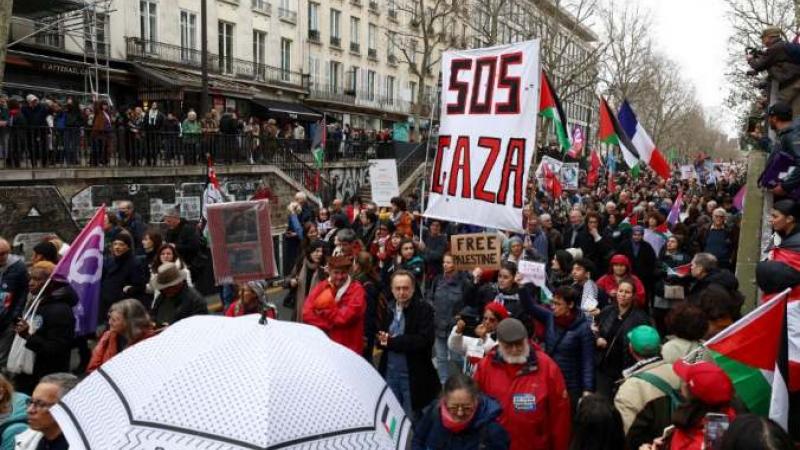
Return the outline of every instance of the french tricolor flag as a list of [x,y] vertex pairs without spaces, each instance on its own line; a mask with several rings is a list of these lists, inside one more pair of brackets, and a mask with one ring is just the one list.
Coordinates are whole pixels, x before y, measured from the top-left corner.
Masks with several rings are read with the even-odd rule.
[[670,178],[671,171],[669,165],[650,137],[638,121],[635,114],[627,100],[625,100],[620,108],[618,115],[618,119],[625,132],[630,138],[632,143],[639,154],[640,160],[647,164],[660,176],[665,180]]

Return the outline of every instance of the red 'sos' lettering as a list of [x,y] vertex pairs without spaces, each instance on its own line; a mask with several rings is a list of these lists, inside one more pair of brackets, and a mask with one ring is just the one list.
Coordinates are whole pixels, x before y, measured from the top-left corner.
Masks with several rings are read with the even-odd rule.
[[[489,56],[487,57],[479,58],[476,63],[473,80],[472,91],[470,106],[470,114],[490,114],[493,101],[495,82],[497,56]],[[488,71],[488,75],[486,83],[486,87],[483,98],[479,99],[482,75],[485,67]]]
[[448,90],[457,92],[457,98],[455,103],[449,103],[447,106],[447,114],[457,115],[465,113],[467,96],[470,83],[458,80],[459,72],[466,70],[470,70],[472,67],[472,59],[454,59],[451,61],[450,72],[449,86]]
[[509,141],[503,166],[502,176],[497,196],[497,202],[501,204],[505,204],[509,185],[509,179],[512,174],[514,175],[514,193],[513,204],[515,208],[521,208],[523,205],[523,194],[525,158],[525,139],[519,138],[512,138]]
[[460,136],[457,141],[455,146],[449,178],[448,194],[451,196],[456,196],[458,177],[458,173],[462,172],[462,190],[461,194],[463,198],[471,198],[471,180],[470,157],[470,144],[468,136]]
[[444,151],[450,147],[451,141],[451,137],[448,135],[440,135],[438,141],[437,151],[434,164],[431,187],[431,191],[435,193],[442,194],[444,189],[442,177],[447,175],[442,173],[442,160]]
[[495,108],[495,114],[520,114],[520,109],[521,79],[517,76],[508,76],[508,69],[510,65],[518,65],[522,63],[522,52],[514,52],[516,53],[505,54],[500,56],[500,66],[499,73],[498,88],[503,88],[508,89],[508,100],[504,103],[498,103]]
[[496,195],[492,192],[485,191],[485,185],[489,177],[500,152],[501,139],[488,137],[480,137],[478,141],[478,146],[486,148],[489,150],[489,155],[476,183],[474,191],[474,198],[485,201],[489,203],[495,203]]

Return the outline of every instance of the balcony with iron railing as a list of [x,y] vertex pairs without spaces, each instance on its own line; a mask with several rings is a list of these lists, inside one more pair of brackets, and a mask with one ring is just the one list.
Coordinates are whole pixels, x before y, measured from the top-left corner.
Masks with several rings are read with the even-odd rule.
[[341,37],[337,36],[331,36],[330,39],[330,44],[332,47],[341,48]]
[[353,92],[347,90],[342,86],[336,85],[332,85],[329,83],[323,83],[311,84],[309,100],[332,102],[342,104],[355,105],[355,96]]
[[272,5],[268,2],[264,0],[252,0],[252,11],[266,15],[271,15],[272,9]]
[[351,4],[355,6],[361,7],[362,5],[362,4],[361,0],[351,0]]
[[356,42],[351,42],[350,45],[350,51],[351,53],[360,54],[360,44]]
[[377,1],[370,1],[369,4],[369,11],[374,14],[379,14],[379,5]]
[[308,29],[308,39],[310,42],[317,43],[321,43],[321,34],[319,30],[312,29]]
[[377,49],[373,48],[369,48],[368,51],[368,57],[373,60],[377,60]]
[[[309,79],[308,75],[256,62],[230,57],[221,57],[217,54],[207,53],[209,73],[224,75],[246,80],[257,81],[273,85],[293,87],[308,90],[309,86]],[[150,61],[198,70],[201,68],[201,51],[155,41],[149,41],[134,37],[126,37],[127,59],[133,61]]]
[[387,57],[387,61],[389,65],[394,66],[396,66],[398,62],[397,57],[395,54],[389,54]]
[[388,15],[389,19],[395,22],[397,22],[398,18],[398,14],[396,9],[389,9],[388,11]]
[[297,24],[297,12],[286,8],[278,8],[278,13],[279,19],[285,22],[293,24]]

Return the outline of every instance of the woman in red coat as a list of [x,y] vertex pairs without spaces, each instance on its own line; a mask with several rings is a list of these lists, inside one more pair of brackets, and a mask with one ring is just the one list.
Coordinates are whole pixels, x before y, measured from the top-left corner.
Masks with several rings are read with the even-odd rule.
[[330,258],[328,264],[329,278],[317,284],[310,293],[303,306],[303,322],[317,327],[324,331],[332,340],[349,348],[361,356],[365,344],[364,339],[364,318],[366,310],[366,292],[360,283],[350,277],[349,273],[353,264],[351,256],[335,256]]
[[609,272],[598,279],[597,283],[597,287],[605,292],[610,299],[615,299],[617,288],[619,281],[628,278],[632,279],[635,285],[635,300],[637,307],[644,308],[646,300],[644,285],[640,279],[632,273],[631,264],[627,256],[620,254],[614,254],[609,262],[610,268]]
[[127,299],[114,303],[109,309],[109,329],[103,334],[94,350],[87,368],[87,374],[92,372],[114,356],[125,349],[154,335],[153,325],[150,318],[141,302],[135,299]]

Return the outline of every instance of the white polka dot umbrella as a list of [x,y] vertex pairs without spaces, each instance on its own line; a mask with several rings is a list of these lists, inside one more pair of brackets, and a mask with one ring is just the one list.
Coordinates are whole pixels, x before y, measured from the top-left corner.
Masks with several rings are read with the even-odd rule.
[[378,373],[359,355],[331,341],[319,330],[310,326],[271,320],[261,325],[257,314],[236,318],[201,316],[180,321],[163,332],[122,352],[80,383],[52,411],[72,449],[161,449],[165,450],[224,449],[401,449],[406,447],[410,425],[400,405]]

